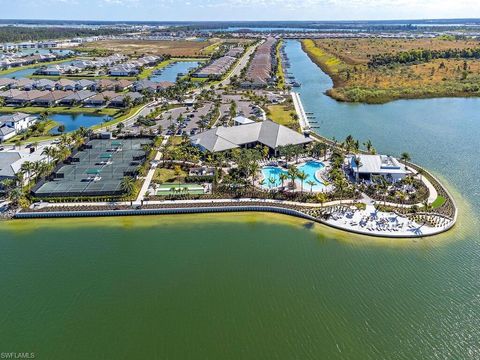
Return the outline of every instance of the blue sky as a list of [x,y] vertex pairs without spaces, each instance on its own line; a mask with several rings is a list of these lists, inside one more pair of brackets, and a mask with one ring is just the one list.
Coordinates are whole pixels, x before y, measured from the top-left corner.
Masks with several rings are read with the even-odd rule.
[[0,0],[1,9],[0,18],[37,19],[109,20],[214,20],[342,20],[385,19],[453,18],[480,17],[480,7],[477,0],[189,0],[185,1],[167,0]]

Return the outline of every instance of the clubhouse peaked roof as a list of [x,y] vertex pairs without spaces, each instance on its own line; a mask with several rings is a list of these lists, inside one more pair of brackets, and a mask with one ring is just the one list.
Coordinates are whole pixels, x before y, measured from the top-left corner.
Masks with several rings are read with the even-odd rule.
[[286,127],[273,122],[267,119],[266,121],[231,127],[222,127],[214,128],[191,137],[192,143],[205,149],[212,152],[222,151],[257,142],[267,146],[272,149],[276,149],[281,146],[306,144],[312,141],[311,139]]

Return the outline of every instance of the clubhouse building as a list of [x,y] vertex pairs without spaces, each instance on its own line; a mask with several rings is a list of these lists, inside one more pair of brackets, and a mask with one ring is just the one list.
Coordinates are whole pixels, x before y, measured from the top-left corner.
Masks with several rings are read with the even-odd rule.
[[219,152],[237,148],[252,148],[258,145],[263,145],[269,147],[272,153],[275,154],[279,147],[290,145],[304,145],[313,142],[311,138],[269,120],[265,120],[267,121],[251,123],[243,125],[230,127],[217,127],[195,135],[190,138],[193,145],[198,147],[204,151]]

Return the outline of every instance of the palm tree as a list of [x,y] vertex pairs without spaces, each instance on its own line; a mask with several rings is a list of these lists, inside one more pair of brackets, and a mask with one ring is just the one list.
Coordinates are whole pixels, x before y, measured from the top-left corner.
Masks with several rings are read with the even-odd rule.
[[30,176],[34,168],[34,164],[33,163],[29,161],[25,161],[25,162],[21,164],[20,171],[22,174],[26,175],[26,177],[29,181],[30,177]]
[[59,139],[59,144],[65,146],[69,145],[71,141],[70,138],[71,137],[67,134],[62,134]]
[[286,173],[282,172],[279,174],[279,178],[281,182],[282,188],[284,188],[284,182],[288,179],[288,175]]
[[372,143],[370,139],[368,139],[364,144],[364,145],[366,148],[368,153],[373,154],[377,153],[376,152],[375,148],[374,148]]
[[19,188],[14,188],[8,193],[7,197],[13,206],[17,206],[18,205],[20,200],[23,196],[23,193],[21,189]]
[[291,180],[292,187],[294,187],[295,182],[295,178],[296,180],[298,174],[298,170],[296,166],[292,165],[288,168],[288,176]]
[[409,153],[407,152],[403,152],[401,155],[400,160],[401,158],[402,162],[403,160],[405,167],[407,162],[411,161],[411,158]]
[[57,151],[54,147],[50,146],[46,146],[42,151],[41,155],[46,155],[47,157],[47,162],[50,163],[51,159],[53,159],[55,156]]
[[313,186],[317,184],[313,181],[311,180],[309,180],[308,179],[307,184],[310,185],[310,192],[313,192]]
[[0,180],[0,184],[4,191],[7,192],[15,187],[16,183],[16,179],[6,178],[1,181]]
[[252,185],[253,185],[257,177],[257,174],[259,170],[259,165],[257,161],[255,160],[254,160],[249,164],[248,168],[250,175],[252,179]]
[[275,177],[271,176],[270,176],[268,180],[269,182],[269,186],[270,188],[274,188],[276,183],[276,181]]
[[303,171],[299,171],[301,172],[298,172],[297,176],[301,182],[301,192],[303,192],[303,186],[304,182],[308,177],[308,175]]
[[336,189],[339,191],[340,195],[340,203],[341,203],[343,196],[344,191],[347,186],[348,188],[348,184],[345,178],[344,177],[340,177],[336,179],[334,184],[335,184]]
[[129,176],[125,176],[122,180],[120,186],[121,186],[121,190],[127,194],[128,196],[132,195],[135,189],[135,182],[133,178]]

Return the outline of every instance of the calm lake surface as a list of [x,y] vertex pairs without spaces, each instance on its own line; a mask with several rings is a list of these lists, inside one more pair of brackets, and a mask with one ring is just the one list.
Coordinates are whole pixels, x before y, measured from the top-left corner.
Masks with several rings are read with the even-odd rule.
[[[13,72],[1,75],[0,74],[0,78],[5,78],[18,79],[30,76],[34,74],[41,66],[47,66],[52,65],[47,62],[35,67],[17,70]],[[70,64],[74,61],[71,60],[67,60],[69,61],[62,61],[61,63],[66,65]]]
[[193,61],[180,61],[172,64],[171,66],[163,68],[161,73],[153,76],[149,79],[156,82],[165,81],[175,82],[179,73],[187,74],[190,70],[196,68],[199,64],[199,62]]
[[[330,85],[328,79],[299,49],[298,42],[286,42],[292,71],[303,85],[300,89],[306,110],[316,114],[321,134],[342,138],[350,133],[363,140],[370,138],[381,152],[409,151],[414,160],[443,176],[454,192],[461,209],[460,223],[449,233],[417,241],[372,239],[343,233],[294,218],[269,214],[229,214],[22,221],[0,222],[0,288],[0,344],[12,351],[35,352],[38,359],[303,359],[480,359],[480,243],[477,217],[480,212],[477,156],[480,125],[477,114],[480,102],[474,99],[449,99],[396,102],[380,106],[349,105],[336,103],[322,94]],[[315,94],[307,97],[307,89]]]
[[[87,128],[106,121],[108,121],[112,118],[110,116],[104,115],[84,114],[80,113],[78,114],[53,114],[49,115],[49,118],[65,126],[65,132],[73,131],[81,127]],[[51,133],[56,133],[58,128],[54,128]]]

